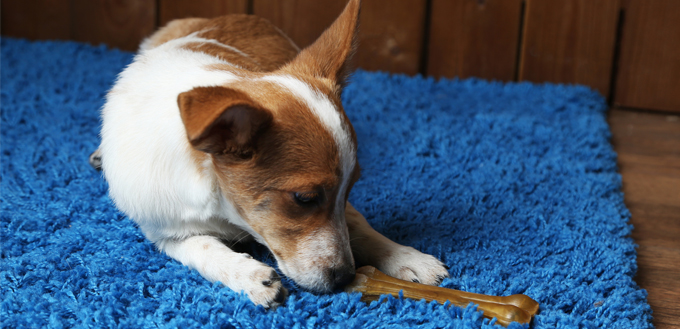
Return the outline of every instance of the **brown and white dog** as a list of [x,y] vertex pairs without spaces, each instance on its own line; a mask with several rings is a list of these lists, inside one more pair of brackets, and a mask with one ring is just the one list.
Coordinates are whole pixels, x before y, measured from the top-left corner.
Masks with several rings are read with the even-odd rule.
[[354,50],[360,2],[351,0],[343,12],[315,43],[301,51],[288,37],[266,20],[249,15],[233,15],[210,19],[191,18],[173,21],[143,42],[133,62],[121,73],[102,110],[101,146],[94,156],[99,158],[115,205],[136,222],[148,239],[169,256],[194,269],[209,281],[219,281],[235,291],[244,291],[255,304],[271,307],[281,303],[288,294],[274,270],[246,254],[234,252],[220,241],[234,241],[249,237],[268,247],[276,259],[282,272],[303,288],[320,293],[328,292],[353,280],[356,264],[369,264],[394,277],[429,284],[438,284],[448,273],[441,262],[412,248],[395,243],[373,230],[362,215],[347,202],[350,189],[360,176],[355,133],[342,107],[340,96],[348,71],[348,61]]

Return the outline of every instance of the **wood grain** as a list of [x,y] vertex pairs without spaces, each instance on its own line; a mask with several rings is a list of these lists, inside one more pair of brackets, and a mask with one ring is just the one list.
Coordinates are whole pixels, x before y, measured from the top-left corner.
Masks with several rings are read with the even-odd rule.
[[356,56],[356,62],[359,67],[369,70],[379,70],[412,75],[419,73],[422,55],[426,17],[426,0],[399,0],[398,5],[392,0],[363,0],[362,4],[359,35],[359,46]]
[[309,45],[318,38],[325,29],[330,26],[335,19],[342,11],[346,3],[346,0],[330,0],[326,1],[304,0],[291,0],[287,1],[273,0],[253,0],[253,14],[268,19],[285,33],[301,48],[303,48]]
[[641,287],[647,290],[649,302],[653,310],[653,323],[657,329],[675,329],[680,328],[680,310],[678,306],[680,298],[680,290],[677,284],[680,280],[680,276],[677,266],[679,259],[680,248],[667,248],[651,245],[640,245],[638,252],[638,262],[640,267],[636,280]]
[[163,26],[173,19],[192,17],[202,17],[209,18],[229,14],[246,14],[248,10],[248,0],[194,0],[190,1],[182,0],[159,0],[158,4],[159,26]]
[[473,76],[482,78],[509,81],[514,80],[520,24],[522,0],[488,0],[484,1],[470,0],[432,0],[432,4],[427,69],[427,74],[437,77],[468,77]]
[[609,95],[619,13],[619,0],[573,0],[565,1],[543,0],[527,0],[526,4],[519,72],[519,80],[538,82],[575,83],[589,85],[606,97]]
[[3,0],[0,4],[0,18],[2,34],[8,36],[27,38],[35,40],[58,39],[66,40],[70,38],[70,21],[71,17],[69,4],[71,0],[37,0],[33,1],[17,0]]
[[614,103],[621,106],[680,112],[680,40],[680,1],[674,0],[628,0],[625,4],[625,16],[622,31],[620,53]]
[[117,48],[134,51],[143,39],[151,34],[155,30],[156,4],[155,0],[101,0],[97,1],[87,0],[71,0],[71,37],[75,40],[95,44],[104,43]]
[[657,329],[680,328],[680,247],[680,116],[674,115],[616,109],[610,110],[609,121],[613,135],[612,142],[618,155],[618,162],[622,176],[625,202],[632,215],[631,222],[634,226],[632,237],[638,245],[638,272],[635,281],[648,292],[648,300],[653,310],[653,322]]
[[[380,70],[410,74],[418,73],[421,60],[426,13],[426,0],[404,0],[397,3],[390,0],[362,0],[359,36],[359,46],[355,59],[356,66],[370,70]],[[289,1],[267,0],[253,0],[253,10],[254,14],[268,19],[290,37],[301,48],[308,46],[318,38],[325,29],[329,27],[341,12],[347,1],[343,0],[320,1],[310,0],[293,0]]]

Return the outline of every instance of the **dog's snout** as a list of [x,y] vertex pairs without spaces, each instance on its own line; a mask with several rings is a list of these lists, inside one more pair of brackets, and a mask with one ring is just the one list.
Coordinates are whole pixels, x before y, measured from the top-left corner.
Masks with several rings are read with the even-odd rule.
[[352,267],[347,267],[345,268],[332,270],[332,274],[333,290],[339,289],[350,283],[350,282],[354,280],[356,273],[355,269]]

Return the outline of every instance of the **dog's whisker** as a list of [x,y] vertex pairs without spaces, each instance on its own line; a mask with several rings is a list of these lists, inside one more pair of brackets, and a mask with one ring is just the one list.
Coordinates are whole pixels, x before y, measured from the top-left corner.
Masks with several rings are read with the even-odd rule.
[[238,234],[237,233],[236,239],[238,240],[233,241],[229,247],[232,248],[238,244],[240,242],[248,237],[249,237],[249,233],[244,231]]
[[352,242],[360,240],[368,240],[368,238],[363,236],[358,236],[350,238],[349,242],[351,243]]

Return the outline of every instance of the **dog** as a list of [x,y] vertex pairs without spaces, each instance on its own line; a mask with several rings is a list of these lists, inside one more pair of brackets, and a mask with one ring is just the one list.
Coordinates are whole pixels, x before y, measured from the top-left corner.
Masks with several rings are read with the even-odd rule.
[[279,269],[301,287],[315,293],[329,293],[353,280],[356,265],[372,265],[390,276],[436,286],[448,275],[446,267],[434,257],[395,243],[372,229],[363,216],[347,202],[351,188],[360,176],[356,135],[343,109],[340,96],[350,71],[349,61],[355,49],[360,0],[350,0],[336,21],[310,46],[301,50],[284,34],[265,19],[247,15],[230,15],[212,19],[194,18],[174,20],[143,41],[133,61],[120,75],[107,96],[102,112],[101,145],[90,158],[93,165],[100,166],[109,185],[109,194],[117,208],[135,221],[148,240],[168,256],[197,271],[207,280],[218,281],[237,292],[245,292],[251,301],[266,308],[276,307],[285,301],[287,292],[275,270],[246,254],[233,251],[222,242],[253,239],[267,247],[276,259]]

